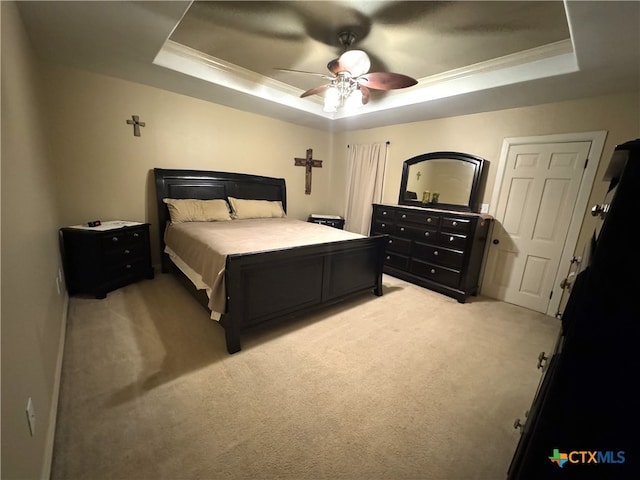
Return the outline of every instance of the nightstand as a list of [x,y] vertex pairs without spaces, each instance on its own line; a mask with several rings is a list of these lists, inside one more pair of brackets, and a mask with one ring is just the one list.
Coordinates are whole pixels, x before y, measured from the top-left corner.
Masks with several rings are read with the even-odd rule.
[[142,279],[152,279],[154,275],[151,261],[148,223],[120,221],[110,221],[96,227],[88,227],[80,225],[60,229],[60,242],[67,289],[70,295],[78,293],[91,293],[97,298],[105,298],[108,292]]
[[308,218],[308,222],[326,225],[339,229],[343,229],[345,220],[341,216],[331,215],[311,214]]

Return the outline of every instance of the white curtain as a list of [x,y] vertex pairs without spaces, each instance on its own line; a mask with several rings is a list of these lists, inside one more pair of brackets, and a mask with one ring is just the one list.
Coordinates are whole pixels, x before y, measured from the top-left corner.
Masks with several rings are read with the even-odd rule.
[[369,235],[373,203],[378,203],[382,201],[383,185],[387,156],[387,144],[383,143],[350,145],[347,162],[347,175],[345,217],[345,230],[365,235]]

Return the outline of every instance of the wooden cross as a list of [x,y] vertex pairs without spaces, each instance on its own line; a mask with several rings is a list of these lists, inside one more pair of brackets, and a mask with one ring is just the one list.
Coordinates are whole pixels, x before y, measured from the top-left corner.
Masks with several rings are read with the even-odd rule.
[[139,120],[139,116],[137,115],[132,115],[132,119],[125,122],[128,124],[133,125],[134,129],[134,136],[141,136],[140,129],[140,127],[144,127],[146,126],[145,122],[140,122]]
[[303,166],[306,168],[305,179],[305,194],[311,194],[312,168],[313,167],[322,167],[322,160],[312,159],[312,149],[306,149],[306,158],[295,158],[295,166]]

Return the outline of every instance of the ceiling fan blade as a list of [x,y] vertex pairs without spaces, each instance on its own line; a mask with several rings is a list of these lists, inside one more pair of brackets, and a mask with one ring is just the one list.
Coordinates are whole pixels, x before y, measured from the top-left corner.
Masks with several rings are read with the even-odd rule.
[[275,70],[287,73],[305,74],[309,75],[318,76],[329,80],[333,80],[335,78],[332,76],[330,76],[326,74],[314,72],[305,71],[289,69],[279,68],[275,69]]
[[363,86],[360,86],[359,88],[362,94],[362,104],[364,105],[368,103],[370,99],[370,91],[367,87]]
[[313,95],[318,94],[324,93],[327,89],[329,85],[327,84],[328,85],[323,85],[316,87],[313,88],[306,91],[300,95],[300,98],[302,98]]
[[399,89],[408,87],[418,84],[417,80],[402,74],[382,72],[372,72],[360,76],[357,80],[358,84],[372,89],[383,90],[388,90]]

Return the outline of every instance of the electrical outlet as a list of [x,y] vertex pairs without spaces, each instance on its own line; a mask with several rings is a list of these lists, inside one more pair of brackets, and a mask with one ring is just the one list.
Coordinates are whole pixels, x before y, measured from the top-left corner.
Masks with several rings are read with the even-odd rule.
[[479,213],[488,213],[489,211],[489,204],[481,204],[481,212]]
[[31,436],[33,436],[35,433],[36,418],[35,411],[31,397],[29,397],[27,402],[26,413],[29,427]]

